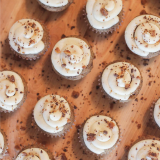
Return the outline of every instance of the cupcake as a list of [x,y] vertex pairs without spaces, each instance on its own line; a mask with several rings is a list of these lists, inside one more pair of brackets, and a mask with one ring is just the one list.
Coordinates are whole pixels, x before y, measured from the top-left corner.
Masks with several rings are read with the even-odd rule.
[[66,37],[68,38],[64,38],[57,42],[57,43],[54,47],[52,53],[51,58],[53,69],[57,74],[63,78],[70,80],[77,80],[81,79],[87,75],[91,70],[93,67],[93,61],[94,55],[92,50],[90,46],[86,40],[82,38],[76,37]]
[[61,136],[65,134],[71,127],[73,125],[74,119],[74,112],[70,104],[62,97],[58,95],[47,95],[39,100],[35,106],[33,113],[33,120],[34,120],[33,124],[37,126],[42,132],[43,133],[52,137],[55,136]]
[[5,71],[0,71],[0,112],[12,112],[18,108],[23,105],[27,96],[27,86],[25,81],[21,76],[16,73],[12,71],[7,71],[7,70]]
[[128,154],[128,160],[160,160],[160,139],[152,138],[144,138],[140,140],[131,147]]
[[74,1],[72,0],[37,0],[40,5],[45,9],[49,11],[55,12],[59,12],[64,10],[70,6],[70,4]]
[[31,145],[26,147],[16,156],[15,160],[52,160],[53,158],[53,157],[49,150],[48,150],[42,146],[36,145]]
[[157,103],[154,102],[151,108],[151,114],[152,120],[155,126],[156,124],[157,126],[160,130],[160,98],[155,102]]
[[0,129],[0,159],[3,158],[3,157],[5,154],[7,150],[7,144],[8,146],[7,141],[7,137],[5,133],[4,134],[3,130]]
[[107,116],[103,115],[94,115],[87,119],[87,120],[83,125],[81,130],[80,131],[80,140],[85,151],[96,156],[102,156],[110,153],[116,146],[119,140],[120,136],[120,131],[118,126],[116,122],[111,118]]
[[132,52],[138,55],[143,58],[148,59],[156,56],[160,54],[160,18],[152,15],[142,15],[133,19],[129,24],[126,29],[125,34],[125,40],[127,44],[127,45]]
[[102,33],[107,33],[115,31],[120,25],[123,19],[123,7],[122,0],[118,0],[116,1],[112,0],[108,1],[104,0],[87,0],[87,2],[85,10],[86,18],[87,22],[92,29],[92,30],[101,34]]
[[142,86],[142,82],[143,82],[141,74],[137,67],[136,67],[128,62],[113,62],[109,64],[108,64],[106,68],[104,70],[102,74],[101,81],[101,86],[103,91],[106,96],[115,101],[124,102],[126,102],[136,97],[140,91]]
[[29,60],[33,60],[37,59],[44,54],[47,50],[49,46],[49,38],[48,31],[44,25],[44,24],[38,22],[38,21],[31,19],[24,19],[17,21],[11,28],[9,34],[9,44],[14,54],[24,59]]

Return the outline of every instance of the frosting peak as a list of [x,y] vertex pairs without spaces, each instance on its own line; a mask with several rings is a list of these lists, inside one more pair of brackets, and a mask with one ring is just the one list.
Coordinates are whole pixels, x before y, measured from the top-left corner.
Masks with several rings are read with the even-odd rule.
[[43,34],[43,29],[40,23],[34,20],[30,19],[24,19],[17,21],[11,28],[9,34],[9,42],[12,48],[17,52],[23,54],[37,54],[43,50],[44,48],[44,43],[42,42]]
[[76,76],[80,74],[82,74],[81,73],[85,67],[87,67],[90,61],[91,53],[90,48],[85,41],[82,40],[78,38],[73,37],[69,37],[67,38],[61,39],[55,46],[53,49],[51,59],[54,67],[61,75],[66,76]]
[[141,75],[138,69],[133,65],[129,63],[125,62],[118,62],[111,64],[108,66],[106,68],[103,72],[102,77],[102,84],[103,88],[107,94],[108,94],[112,97],[118,100],[128,100],[130,96],[134,93],[139,86],[141,81]]
[[155,123],[156,122],[159,127],[160,127],[160,97],[155,104],[154,111],[153,115],[154,114]]
[[71,112],[70,107],[68,103],[64,98],[59,96],[60,95],[47,95],[39,100],[36,105],[34,109],[34,118],[38,126],[45,131],[51,133],[55,133],[59,132],[63,130],[65,125],[70,121],[71,116]]
[[93,152],[97,154],[100,154],[104,152],[106,150],[104,149],[109,149],[113,147],[116,143],[118,141],[119,135],[119,130],[117,125],[115,121],[114,121],[110,118],[106,116],[100,115],[98,116],[93,116],[87,120],[84,126],[83,131],[83,135],[84,141],[87,147]]
[[131,51],[138,55],[142,56],[146,56],[150,53],[154,53],[158,51],[160,51],[160,18],[150,15],[141,15],[132,20],[127,27],[125,33],[125,39],[127,44]]
[[17,73],[10,71],[1,71],[0,74],[0,107],[4,108],[3,109],[11,111],[15,109],[21,101],[23,99],[24,93],[24,86],[23,82],[21,78]]
[[119,20],[118,14],[121,12],[122,8],[122,1],[120,0],[89,0],[87,1],[86,10],[88,19],[92,27],[98,29],[107,29],[111,27],[120,21]]

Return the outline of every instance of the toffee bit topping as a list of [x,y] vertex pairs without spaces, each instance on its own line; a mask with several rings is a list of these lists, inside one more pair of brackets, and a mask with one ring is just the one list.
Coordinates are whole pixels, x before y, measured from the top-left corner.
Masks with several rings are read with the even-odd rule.
[[95,140],[96,138],[96,134],[92,133],[88,133],[90,134],[87,134],[87,141],[91,142]]
[[22,152],[22,156],[27,156],[27,153],[26,152]]
[[32,38],[29,42],[29,47],[31,44],[35,44],[35,39],[32,40]]
[[150,30],[149,32],[152,37],[155,37],[156,35],[156,34],[155,30]]
[[108,11],[104,8],[101,8],[100,11],[103,16],[107,16],[108,15]]
[[55,49],[56,53],[61,53],[60,49],[58,47]]
[[115,125],[113,122],[109,122],[108,124],[110,129],[113,129]]
[[106,135],[109,133],[105,130],[104,132],[103,130],[103,134]]
[[158,157],[157,153],[151,152],[149,152],[148,155],[150,158],[157,158]]
[[81,67],[83,68],[83,69],[87,67],[85,65]]
[[65,66],[66,68],[66,64],[65,64],[60,65],[64,68]]
[[126,84],[125,87],[125,89],[128,89],[130,86],[130,84]]
[[56,130],[60,130],[59,129],[57,125]]
[[64,53],[68,55],[70,55],[72,53],[68,50],[64,50]]
[[9,81],[11,82],[15,82],[15,79],[13,75],[12,76],[8,76]]
[[36,27],[36,24],[34,22],[31,27],[34,28]]
[[67,123],[71,123],[71,120],[69,119],[67,119]]

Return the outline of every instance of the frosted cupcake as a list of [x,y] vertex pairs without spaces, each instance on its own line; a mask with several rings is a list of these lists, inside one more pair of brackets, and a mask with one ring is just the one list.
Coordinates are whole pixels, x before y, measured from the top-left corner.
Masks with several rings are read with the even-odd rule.
[[120,26],[121,23],[123,18],[123,7],[122,0],[87,0],[86,9],[87,22],[88,22],[93,31],[95,31],[99,33],[108,33],[113,31]]
[[125,102],[129,101],[129,100],[133,99],[137,96],[141,89],[142,85],[142,77],[140,72],[137,67],[127,62],[112,62],[114,63],[110,63],[104,70],[102,74],[101,81],[102,88],[105,95],[110,98],[116,101]]
[[152,15],[142,15],[133,19],[129,24],[126,29],[125,34],[125,38],[127,45],[132,52],[142,57],[148,59],[156,56],[160,54],[160,18]]
[[9,34],[9,42],[11,49],[13,52],[13,53],[22,58],[28,60],[34,60],[38,58],[44,54],[47,50],[49,46],[49,38],[48,31],[44,25],[39,23],[38,21],[31,19],[24,19],[17,21],[11,28]]
[[93,61],[94,55],[90,46],[87,41],[81,38],[73,37],[66,37],[68,38],[64,38],[57,42],[57,43],[54,47],[52,52],[51,59],[53,68],[56,73],[63,78],[70,80],[77,80],[81,79],[87,75],[91,70],[93,67]]
[[154,124],[154,125],[158,126],[159,130],[160,128],[160,98],[155,102],[154,102],[151,108],[151,117]]
[[[25,147],[25,149],[24,149],[16,156],[15,160],[52,160],[53,158],[52,154],[46,149],[38,145],[30,145],[32,146]],[[38,146],[40,147],[38,147],[37,146]]]
[[49,11],[55,12],[59,12],[64,10],[70,6],[70,4],[74,1],[72,0],[37,0],[40,5],[45,9]]
[[114,120],[107,116],[101,115],[95,115],[91,117],[87,119],[88,120],[84,123],[82,133],[80,133],[80,137],[82,145],[86,151],[87,151],[92,154],[97,156],[101,156],[107,154],[109,154],[114,148],[118,142],[119,141],[120,133],[119,128],[117,124]]
[[22,106],[26,98],[27,94],[27,88],[26,84],[24,80],[21,76],[16,73],[12,71],[0,71],[0,112],[12,112],[17,109],[21,106]]
[[156,140],[155,138],[148,138],[150,139],[146,139],[140,140],[132,146],[130,150],[129,151],[128,156],[128,160],[160,160],[160,140]]
[[54,136],[59,136],[63,135],[70,129],[73,124],[74,120],[74,113],[72,109],[70,104],[62,97],[58,95],[47,95],[39,100],[36,105],[34,109],[33,116],[34,114],[34,124],[45,134],[53,137]]
[[4,158],[3,157],[5,154],[7,150],[7,139],[6,135],[3,131],[3,130],[0,129],[0,158]]

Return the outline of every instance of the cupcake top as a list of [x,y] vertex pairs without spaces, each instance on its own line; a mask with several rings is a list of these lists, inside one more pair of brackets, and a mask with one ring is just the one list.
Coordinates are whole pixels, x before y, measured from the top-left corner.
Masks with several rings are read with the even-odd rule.
[[49,133],[57,133],[63,130],[65,125],[68,123],[70,123],[71,114],[71,110],[69,104],[64,98],[59,96],[60,95],[47,95],[39,100],[36,105],[34,109],[34,118],[37,125],[43,130]]
[[107,66],[103,72],[101,80],[102,82],[102,86],[105,92],[111,96],[113,98],[119,100],[128,100],[132,94],[136,91],[140,84],[141,80],[141,75],[138,69],[133,65],[127,62],[115,62],[117,63],[113,63]]
[[84,126],[83,131],[83,135],[84,141],[88,149],[92,151],[93,153],[100,154],[104,153],[106,149],[110,149],[111,148],[115,145],[119,138],[119,129],[115,121],[114,121],[109,117],[101,115],[96,115],[98,116],[93,116],[87,120]]
[[86,42],[81,39],[73,37],[69,37],[67,38],[61,39],[61,40],[57,42],[57,43],[53,49],[51,59],[53,65],[57,72],[64,76],[76,76],[80,74],[84,68],[86,68],[90,61],[91,56],[91,52],[90,48]]
[[4,149],[4,138],[1,132],[0,133],[0,154],[2,154]]
[[128,160],[160,160],[160,141],[156,140],[148,139],[147,140],[143,140],[139,142],[132,146],[132,147],[129,152],[128,156]]
[[9,34],[9,43],[12,48],[17,52],[21,54],[37,54],[43,50],[44,48],[44,43],[42,40],[43,36],[43,32],[44,32],[42,27],[40,23],[32,19],[24,19],[17,21],[11,28]]
[[24,96],[24,86],[23,82],[21,78],[17,73],[10,71],[0,71],[0,106],[1,108],[6,110],[11,111],[18,107],[19,103],[20,103]]
[[48,6],[53,7],[61,7],[67,5],[69,3],[68,0],[39,0],[40,2]]
[[127,44],[131,51],[140,56],[146,56],[150,54],[148,53],[154,53],[158,51],[160,51],[160,18],[157,17],[152,15],[142,15],[133,19],[129,24],[126,29],[125,34],[125,39]]
[[119,22],[119,19],[118,14],[120,13],[122,9],[122,0],[92,0],[88,0],[86,6],[86,11],[89,22],[92,27],[96,29],[108,29],[110,28]]
[[19,154],[15,160],[50,160],[50,159],[47,153],[43,149],[37,148],[30,148],[25,150],[24,150]]
[[155,102],[154,113],[154,117],[155,121],[160,128],[160,97],[156,103]]

